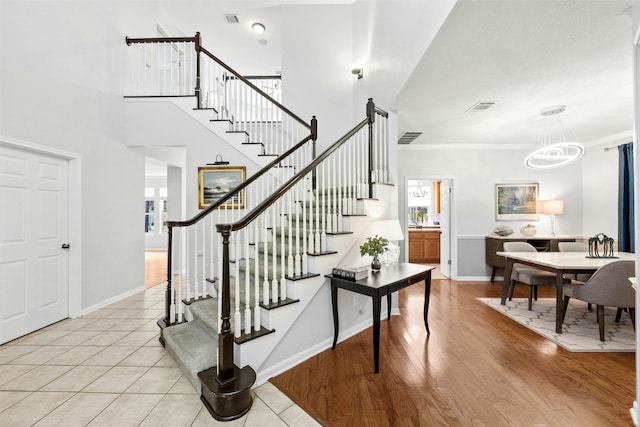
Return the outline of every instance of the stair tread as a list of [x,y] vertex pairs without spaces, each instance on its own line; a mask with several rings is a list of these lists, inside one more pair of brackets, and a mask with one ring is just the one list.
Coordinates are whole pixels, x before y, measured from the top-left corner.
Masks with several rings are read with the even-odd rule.
[[197,373],[216,365],[217,361],[217,339],[202,329],[199,325],[194,322],[187,322],[181,324],[165,328],[163,331],[163,337],[165,341],[165,348],[172,356],[187,375],[188,378],[198,392],[200,389],[200,382],[197,376]]

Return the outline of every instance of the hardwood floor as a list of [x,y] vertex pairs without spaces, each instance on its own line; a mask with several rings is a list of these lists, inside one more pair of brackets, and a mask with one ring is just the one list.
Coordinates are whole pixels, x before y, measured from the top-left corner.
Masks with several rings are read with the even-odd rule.
[[[373,373],[371,328],[337,345],[335,352],[329,349],[271,380],[271,382],[325,426],[632,426],[628,410],[634,400],[635,368],[635,353],[573,353],[565,350],[475,300],[477,296],[499,297],[501,286],[495,282],[456,282],[449,280],[433,280],[429,318],[431,336],[427,338],[422,319],[423,285],[415,285],[400,292],[399,302],[402,315],[381,323],[380,374]],[[550,287],[541,287],[539,297],[553,297],[555,290]],[[526,297],[526,286],[516,289],[516,297]]]
[[167,251],[153,251],[149,250],[145,252],[145,287],[149,288],[164,282],[167,280]]

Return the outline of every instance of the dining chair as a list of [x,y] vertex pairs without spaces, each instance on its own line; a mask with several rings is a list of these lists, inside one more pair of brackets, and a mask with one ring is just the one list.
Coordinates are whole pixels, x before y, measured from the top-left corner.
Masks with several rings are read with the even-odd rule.
[[[579,242],[558,242],[558,252],[584,252],[586,257],[589,251],[589,248],[587,244]],[[579,273],[570,273],[563,276],[570,280],[574,280],[585,283],[591,276],[591,274]]]
[[[510,279],[509,292],[509,300],[512,300],[513,293],[515,288],[515,283],[520,282],[528,285],[528,310],[532,311],[532,299],[537,300],[538,294],[538,285],[554,285],[556,280],[556,275],[552,273],[519,263],[514,263]],[[502,245],[505,252],[537,252],[536,248],[532,245],[526,242],[506,242]]]
[[632,324],[635,331],[635,292],[628,279],[635,276],[635,261],[624,260],[612,262],[601,267],[594,273],[585,284],[567,284],[563,286],[564,297],[562,319],[564,321],[570,297],[596,305],[596,310],[600,341],[605,341],[604,334],[604,306],[617,307],[616,323],[619,322],[622,309],[626,309],[631,317]]

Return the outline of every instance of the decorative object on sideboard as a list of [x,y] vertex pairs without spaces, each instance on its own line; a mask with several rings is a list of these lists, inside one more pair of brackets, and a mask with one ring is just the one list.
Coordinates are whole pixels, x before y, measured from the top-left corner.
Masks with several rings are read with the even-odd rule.
[[376,235],[373,237],[368,237],[366,241],[359,247],[361,256],[368,255],[373,257],[372,261],[371,266],[373,272],[378,272],[381,268],[381,263],[379,257],[381,254],[388,250],[387,246],[388,246],[389,241],[385,238]]
[[586,258],[615,258],[613,248],[614,239],[605,235],[604,233],[599,233],[594,236],[590,238],[588,242],[589,246],[589,254]]
[[512,228],[506,225],[499,225],[494,228],[493,232],[498,235],[501,236],[506,236],[510,235],[514,232]]
[[543,200],[539,201],[538,208],[538,212],[545,215],[549,215],[551,232],[550,236],[555,236],[555,215],[559,215],[564,213],[564,200],[551,199],[549,200]]
[[522,234],[524,236],[530,237],[535,235],[537,231],[535,226],[534,226],[530,224],[526,224],[528,225],[522,227],[520,230],[520,234]]

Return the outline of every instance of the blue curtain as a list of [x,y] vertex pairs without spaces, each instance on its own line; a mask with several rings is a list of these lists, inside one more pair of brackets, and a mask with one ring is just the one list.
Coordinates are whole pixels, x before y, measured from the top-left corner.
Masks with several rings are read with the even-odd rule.
[[618,250],[622,252],[635,252],[634,226],[634,187],[633,154],[633,143],[628,143],[619,146],[619,176],[618,219]]

